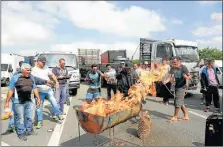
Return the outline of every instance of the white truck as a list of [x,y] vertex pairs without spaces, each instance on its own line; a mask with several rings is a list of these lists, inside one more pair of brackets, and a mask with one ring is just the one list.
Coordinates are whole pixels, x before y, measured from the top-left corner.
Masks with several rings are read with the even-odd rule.
[[62,58],[66,59],[65,60],[65,65],[68,71],[68,74],[73,74],[68,82],[68,87],[70,96],[71,95],[76,95],[77,93],[77,91],[80,87],[80,74],[78,60],[76,54],[75,54],[71,52],[66,52],[54,51],[50,51],[48,52],[43,52],[37,53],[34,57],[34,61],[36,61],[39,56],[43,56],[46,57],[47,60],[46,65],[47,66],[52,69],[52,68],[56,67],[59,63],[59,59]]
[[168,57],[171,58],[175,56],[180,56],[182,60],[182,64],[186,66],[192,76],[192,78],[189,82],[189,90],[196,90],[199,83],[199,67],[197,67],[197,65],[199,61],[198,46],[196,42],[186,41],[185,40],[169,39],[158,41],[160,40],[153,40],[142,38],[140,38],[140,60],[143,64],[146,61],[150,63],[156,58],[164,58]]
[[17,71],[19,67],[19,63],[20,61],[24,61],[24,56],[18,55],[18,54],[2,53],[1,56],[1,84],[8,86],[11,78],[13,74]]

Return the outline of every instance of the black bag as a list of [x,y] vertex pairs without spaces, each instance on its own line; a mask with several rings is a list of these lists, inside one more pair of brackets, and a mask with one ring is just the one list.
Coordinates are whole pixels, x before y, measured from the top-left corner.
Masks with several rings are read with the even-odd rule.
[[223,134],[222,130],[223,124],[223,114],[221,113],[214,113],[210,115],[206,120],[206,124],[205,139],[205,146],[223,146],[223,139],[222,139],[223,137],[222,132]]

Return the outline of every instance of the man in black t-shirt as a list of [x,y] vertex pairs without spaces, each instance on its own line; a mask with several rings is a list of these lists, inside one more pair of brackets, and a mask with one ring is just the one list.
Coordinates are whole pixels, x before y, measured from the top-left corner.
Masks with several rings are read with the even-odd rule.
[[30,73],[31,73],[31,67],[28,63],[23,63],[21,68],[22,72],[22,73],[13,76],[11,79],[7,96],[6,102],[4,108],[9,108],[10,99],[12,98],[14,91],[18,97],[18,103],[14,103],[14,109],[15,121],[16,131],[19,138],[25,141],[27,140],[26,135],[31,135],[34,133],[33,130],[33,115],[35,110],[34,108],[34,104],[31,99],[31,95],[32,91],[33,90],[35,97],[36,95],[37,101],[37,105],[40,106],[41,102],[38,90],[37,91],[36,84],[34,78]]
[[178,117],[180,107],[184,114],[184,118],[183,116],[182,120],[189,120],[189,117],[186,108],[184,104],[184,99],[186,92],[188,84],[188,81],[191,77],[188,70],[186,66],[182,65],[179,58],[175,57],[174,59],[173,57],[173,65],[170,71],[171,79],[173,80],[171,80],[175,90],[175,94],[174,103],[175,109],[174,116],[168,121],[170,122],[179,120]]

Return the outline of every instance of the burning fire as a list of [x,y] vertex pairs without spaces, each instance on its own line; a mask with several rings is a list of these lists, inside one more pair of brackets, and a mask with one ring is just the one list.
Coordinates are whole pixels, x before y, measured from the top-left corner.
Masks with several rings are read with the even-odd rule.
[[118,92],[114,95],[112,97],[110,100],[104,99],[100,97],[96,99],[95,99],[89,104],[85,101],[83,102],[81,108],[79,109],[83,112],[86,112],[92,114],[92,115],[96,115],[104,117],[111,114],[116,112],[130,109],[135,106],[141,104],[141,101],[146,99],[147,95],[150,94],[153,96],[156,96],[156,88],[154,82],[159,81],[161,81],[163,77],[166,73],[167,72],[163,67],[162,69],[162,65],[159,65],[160,70],[161,69],[159,73],[157,74],[151,71],[142,70],[141,75],[137,81],[136,85],[131,86],[128,92],[129,96],[125,98],[124,98],[122,93]]

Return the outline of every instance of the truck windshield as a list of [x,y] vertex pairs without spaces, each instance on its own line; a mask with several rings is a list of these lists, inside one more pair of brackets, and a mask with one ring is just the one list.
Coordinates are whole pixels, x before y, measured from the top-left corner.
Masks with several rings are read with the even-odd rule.
[[1,64],[1,71],[7,71],[8,65],[9,64]]
[[185,61],[192,62],[197,61],[199,60],[199,56],[197,51],[197,47],[185,46],[175,46],[176,54],[176,55],[181,57],[183,61]]
[[65,58],[65,66],[69,66],[75,68],[77,68],[77,59],[75,54],[43,54],[39,55],[42,56],[46,57],[47,60],[46,65],[49,67],[56,67],[59,63],[59,59],[63,58],[64,60]]
[[159,44],[157,45],[156,56],[157,57],[164,59],[167,57],[171,58],[173,56],[172,45],[168,43],[163,43],[165,44]]

